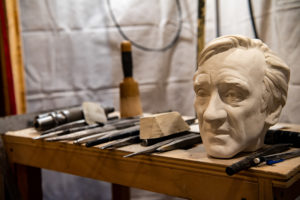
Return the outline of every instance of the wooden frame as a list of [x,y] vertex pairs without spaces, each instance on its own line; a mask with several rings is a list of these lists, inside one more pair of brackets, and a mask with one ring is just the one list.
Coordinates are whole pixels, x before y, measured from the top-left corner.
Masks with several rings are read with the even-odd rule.
[[26,98],[25,100],[26,93],[25,88],[24,69],[22,51],[22,46],[19,15],[19,9],[18,0],[2,0],[1,3],[1,12],[4,11],[1,15],[1,30],[2,28],[1,34],[3,41],[0,45],[5,47],[5,51],[1,52],[2,64],[2,77],[0,77],[2,82],[4,93],[5,114],[8,115],[17,114],[21,114],[26,112]]

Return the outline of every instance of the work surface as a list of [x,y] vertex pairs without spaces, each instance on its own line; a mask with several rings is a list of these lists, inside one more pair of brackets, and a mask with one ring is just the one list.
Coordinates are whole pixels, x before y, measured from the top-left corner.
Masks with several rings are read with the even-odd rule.
[[[141,155],[129,158],[122,157],[130,152],[135,152],[144,148],[139,145],[132,145],[114,150],[104,150],[100,149],[101,145],[89,148],[65,142],[49,142],[31,139],[39,134],[34,128],[22,130],[13,132],[7,132],[3,137],[6,150],[11,162],[36,167],[59,171],[110,182],[127,186],[134,187],[181,197],[195,199],[239,199],[243,198],[250,199],[273,199],[273,195],[272,188],[288,188],[300,179],[300,157],[291,159],[271,166],[263,165],[246,170],[230,177],[225,172],[226,167],[241,159],[243,156],[232,159],[215,159],[207,156],[201,143],[193,148],[186,150],[176,150],[164,153],[148,155]],[[288,130],[300,131],[300,126],[296,125],[286,125]]]

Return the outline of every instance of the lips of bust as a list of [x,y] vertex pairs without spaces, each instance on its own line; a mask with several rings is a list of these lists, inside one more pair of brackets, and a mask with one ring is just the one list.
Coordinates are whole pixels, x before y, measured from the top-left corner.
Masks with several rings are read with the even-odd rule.
[[231,137],[231,133],[230,129],[220,129],[216,130],[205,130],[206,135],[208,143],[214,145],[225,145],[227,142]]

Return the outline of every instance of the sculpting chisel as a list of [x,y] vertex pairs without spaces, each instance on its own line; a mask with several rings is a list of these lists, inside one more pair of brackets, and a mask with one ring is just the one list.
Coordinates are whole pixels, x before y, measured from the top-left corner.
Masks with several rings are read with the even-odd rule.
[[[102,136],[102,132],[94,134],[91,135],[85,136],[79,138],[72,143],[76,144],[81,144],[91,141],[95,140],[99,138],[99,136]],[[132,121],[135,123],[129,123],[129,126],[128,123],[124,123],[116,124],[116,128],[111,130],[108,131],[113,131],[117,132],[121,130],[122,129],[137,125],[139,125],[139,122]]]
[[124,158],[129,157],[130,157],[143,154],[149,154],[155,152],[157,149],[158,148],[164,145],[174,141],[174,138],[170,139],[163,141],[160,142],[150,146],[144,148],[143,150],[136,152],[123,156]]
[[77,132],[52,138],[45,139],[47,140],[45,141],[50,141],[69,140],[73,140],[84,137],[96,134],[113,130],[126,128],[129,127],[134,126],[136,122],[140,121],[139,120],[138,118],[134,118],[132,119],[122,120],[118,122],[110,124],[107,124],[102,127],[97,127],[89,130],[85,130]]
[[[159,148],[169,144],[172,144],[173,142],[173,146],[167,147],[164,148],[173,149],[176,145],[176,141],[183,141],[181,140],[189,138],[191,134],[196,135],[193,133],[191,133],[187,135],[183,135],[176,137],[168,139],[162,141],[147,147],[140,151],[136,152],[123,156],[124,157],[131,157],[136,155],[147,154],[153,153],[157,151],[158,151]],[[178,146],[182,145],[183,144],[179,142]],[[160,150],[163,151],[164,151],[164,149]]]
[[[80,120],[75,123],[73,122],[66,124],[64,124],[58,127],[56,127],[42,133],[43,134],[32,139],[43,139],[51,137],[64,135],[72,133],[90,129],[91,129],[105,125],[101,123],[93,124],[89,125],[85,123],[85,120]],[[118,118],[110,118],[112,119],[108,121],[107,124],[111,124],[120,121]],[[73,125],[74,123],[74,127]],[[83,125],[80,125],[81,124]]]
[[202,140],[200,134],[190,133],[190,134],[183,136],[178,139],[176,139],[172,142],[162,146],[156,149],[156,151],[160,152],[164,152],[173,150],[178,149],[182,149],[190,147],[196,144],[202,143]]
[[90,147],[105,143],[111,141],[118,139],[119,139],[130,136],[137,135],[138,135],[140,130],[140,126],[139,125],[135,125],[137,126],[127,128],[125,129],[120,130],[117,132],[106,137],[101,138],[96,140],[87,142],[85,145],[86,147]]
[[72,128],[84,126],[88,125],[87,124],[83,118],[82,120],[78,120],[78,121],[71,122],[64,124],[58,126],[41,132],[41,135],[43,135],[53,132],[65,130]]
[[131,136],[127,138],[117,140],[110,143],[104,146],[100,147],[102,149],[113,149],[125,146],[127,146],[132,144],[136,144],[142,141],[140,140],[139,135],[134,135],[136,136]]
[[[96,133],[98,134],[94,134],[89,136],[83,137],[78,139],[73,142],[75,144],[81,144],[97,140],[101,137],[102,139],[103,133]],[[104,132],[107,136],[110,135],[117,134],[121,134],[124,130],[126,133],[127,129],[126,131],[127,126],[126,128],[122,129],[113,130],[105,132]]]
[[88,130],[103,126],[103,124],[91,124],[93,125],[88,125],[76,127],[71,128],[63,130],[60,130],[52,132],[35,137],[32,139],[43,139],[52,137],[56,136],[60,136],[70,134],[76,132],[87,130]]

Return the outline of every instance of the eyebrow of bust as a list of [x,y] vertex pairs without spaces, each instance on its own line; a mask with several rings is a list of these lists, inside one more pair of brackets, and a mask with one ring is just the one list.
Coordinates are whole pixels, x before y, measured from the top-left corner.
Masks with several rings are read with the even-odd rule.
[[203,73],[196,75],[194,83],[194,85],[199,85],[197,86],[205,84],[210,84],[210,78],[208,74],[204,74]]
[[230,85],[241,88],[244,90],[246,90],[250,91],[250,88],[246,81],[242,80],[242,79],[230,77],[231,78],[226,78],[220,81],[219,81],[218,85],[227,84],[225,85]]

